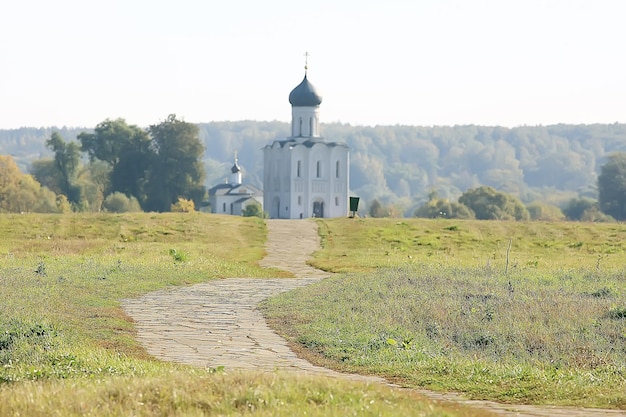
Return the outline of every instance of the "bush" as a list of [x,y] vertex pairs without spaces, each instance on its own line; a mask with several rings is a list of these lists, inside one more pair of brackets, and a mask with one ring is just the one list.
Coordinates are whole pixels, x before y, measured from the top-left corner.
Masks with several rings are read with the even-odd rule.
[[598,202],[587,198],[574,198],[568,202],[566,206],[562,210],[566,217],[570,220],[582,220],[583,215],[587,210],[594,209],[598,209]]
[[177,203],[171,205],[171,211],[174,212],[194,212],[195,210],[195,205],[193,201],[185,199],[186,198],[179,197]]
[[536,201],[536,202],[531,203],[526,207],[529,213],[532,220],[551,221],[556,221],[563,220],[565,216],[559,207],[552,205]]
[[581,221],[596,222],[614,222],[616,221],[613,217],[602,212],[596,207],[592,207],[584,211],[580,219]]
[[474,214],[471,209],[462,204],[455,202],[451,202],[446,199],[435,198],[431,200],[415,210],[414,215],[416,217],[429,218],[447,218],[470,219],[474,219]]
[[186,252],[180,251],[176,249],[170,249],[169,252],[170,256],[172,257],[174,261],[179,262],[183,262],[187,261],[188,257],[188,255]]
[[72,212],[72,207],[68,200],[66,196],[62,194],[58,194],[60,195],[57,195],[55,203],[57,212],[62,213],[68,213]]
[[473,211],[477,219],[482,220],[529,220],[530,216],[527,210],[521,202],[517,198],[503,192],[497,191],[492,187],[482,186],[467,191],[459,197],[458,202],[465,205]]
[[261,205],[257,202],[246,205],[242,212],[243,217],[251,217],[268,218],[269,214],[268,213],[263,211]]
[[120,192],[114,192],[106,197],[103,203],[103,207],[106,211],[114,213],[137,212],[142,212],[140,205],[138,201],[135,197],[129,197],[124,194]]
[[402,217],[402,210],[397,207],[393,205],[383,205],[378,199],[374,199],[370,204],[369,209],[369,216],[375,218],[397,218]]

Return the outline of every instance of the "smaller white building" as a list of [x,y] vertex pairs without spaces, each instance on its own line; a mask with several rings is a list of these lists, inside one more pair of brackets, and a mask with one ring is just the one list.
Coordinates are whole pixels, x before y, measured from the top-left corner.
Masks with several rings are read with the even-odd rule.
[[209,189],[209,201],[211,208],[211,212],[217,214],[242,215],[245,207],[251,204],[259,204],[263,208],[263,192],[254,186],[242,184],[242,172],[236,157],[231,172],[231,177],[230,182],[217,185]]

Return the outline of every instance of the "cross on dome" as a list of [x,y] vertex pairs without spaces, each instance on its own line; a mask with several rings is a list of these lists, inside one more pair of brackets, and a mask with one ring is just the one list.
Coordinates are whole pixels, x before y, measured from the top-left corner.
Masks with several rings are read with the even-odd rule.
[[234,164],[232,168],[231,167],[231,172],[234,174],[241,172],[241,169],[239,165],[238,164],[238,155],[236,150],[235,152]]
[[307,52],[305,52],[305,76],[301,83],[292,90],[289,96],[289,101],[293,107],[314,107],[319,106],[322,100],[322,96],[311,83],[307,80],[308,62],[308,57],[311,55]]

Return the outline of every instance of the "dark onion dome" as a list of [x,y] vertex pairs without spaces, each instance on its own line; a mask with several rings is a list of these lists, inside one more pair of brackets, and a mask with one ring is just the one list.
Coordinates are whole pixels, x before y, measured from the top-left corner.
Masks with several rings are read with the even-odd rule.
[[241,170],[241,169],[238,164],[238,160],[236,159],[235,158],[235,162],[232,168],[231,167],[231,172],[234,174],[240,172]]
[[297,86],[292,90],[289,96],[289,101],[292,106],[299,107],[312,107],[320,105],[322,101],[322,96],[317,92],[315,88],[308,80],[306,74],[305,75],[303,81]]

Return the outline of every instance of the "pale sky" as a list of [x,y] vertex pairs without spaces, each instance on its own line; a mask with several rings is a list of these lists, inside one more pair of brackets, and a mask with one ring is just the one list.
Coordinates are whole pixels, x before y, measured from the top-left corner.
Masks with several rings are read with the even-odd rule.
[[252,120],[290,120],[289,93],[304,76],[304,52],[310,52],[308,78],[322,92],[321,121],[368,125],[445,125],[466,124],[511,126],[565,123],[626,123],[626,0],[283,0],[0,0],[0,128],[65,126],[92,127],[108,118],[121,118],[143,127],[160,122],[172,113],[189,122]]

